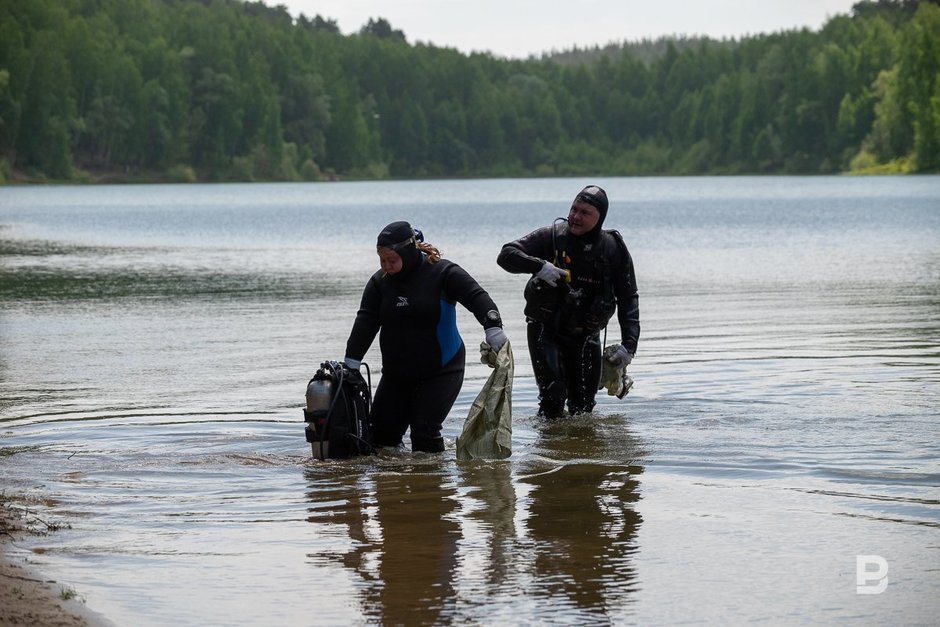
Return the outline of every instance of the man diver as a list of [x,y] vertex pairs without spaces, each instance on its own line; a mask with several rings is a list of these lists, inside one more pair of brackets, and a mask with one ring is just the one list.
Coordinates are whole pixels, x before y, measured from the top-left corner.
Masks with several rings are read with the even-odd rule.
[[539,392],[539,414],[549,418],[562,417],[566,401],[570,415],[593,410],[601,372],[601,348],[599,336],[616,310],[621,333],[621,343],[609,360],[615,367],[625,367],[634,359],[640,332],[637,286],[632,258],[619,232],[602,228],[608,212],[608,197],[603,188],[589,184],[577,194],[570,207],[567,220],[559,218],[551,227],[543,227],[503,246],[496,262],[508,272],[533,274],[525,289],[528,347]]

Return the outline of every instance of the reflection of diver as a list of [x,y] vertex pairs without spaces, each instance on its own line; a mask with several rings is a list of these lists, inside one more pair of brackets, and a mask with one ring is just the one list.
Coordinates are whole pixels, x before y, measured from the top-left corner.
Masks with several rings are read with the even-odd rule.
[[494,461],[488,462],[475,461],[461,464],[460,483],[465,495],[480,503],[471,509],[469,517],[478,521],[484,528],[480,538],[486,543],[488,554],[483,560],[481,569],[492,594],[513,578],[512,568],[519,553],[514,545],[516,538],[515,528],[516,496],[512,483],[512,465],[507,461]]
[[379,569],[381,584],[370,596],[378,602],[380,614],[373,617],[385,624],[437,624],[453,612],[454,596],[453,583],[460,526],[452,515],[457,508],[456,491],[448,478],[441,475],[442,469],[435,466],[424,468],[406,468],[380,474],[375,477],[376,516],[383,538],[383,553]]
[[591,620],[610,620],[610,611],[627,601],[636,576],[630,555],[636,550],[635,538],[641,518],[632,505],[639,500],[637,475],[643,470],[636,462],[638,453],[635,441],[624,437],[624,426],[619,420],[591,422],[551,423],[540,434],[540,455],[527,463],[521,481],[531,486],[526,525],[529,534],[535,542],[536,590],[530,591],[533,596],[554,599],[561,595],[587,613]]
[[348,550],[335,556],[350,571],[359,575],[364,588],[361,613],[367,620],[389,625],[406,624],[438,624],[453,616],[455,599],[453,585],[460,528],[453,514],[458,506],[452,479],[445,476],[439,464],[420,466],[408,464],[373,469],[366,477],[349,478],[334,489],[323,483],[309,493],[315,513],[308,520],[318,523],[348,525],[342,543]]

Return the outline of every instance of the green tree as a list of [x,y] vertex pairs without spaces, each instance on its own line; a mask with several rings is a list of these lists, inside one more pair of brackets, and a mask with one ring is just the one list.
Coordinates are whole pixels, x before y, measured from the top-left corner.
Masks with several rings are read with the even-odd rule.
[[730,40],[667,38],[570,51],[524,60],[507,60],[419,43],[414,46],[384,18],[371,18],[355,35],[343,36],[334,21],[321,17],[292,19],[284,7],[235,0],[5,0],[0,1],[0,159],[9,167],[41,177],[68,178],[81,168],[165,170],[177,178],[270,180],[319,179],[322,168],[338,176],[432,176],[753,172],[833,172],[855,165],[914,161],[920,171],[940,171],[940,69],[938,1],[896,0],[862,1],[847,15],[833,16],[820,31],[801,29]]
[[913,19],[903,30],[900,46],[900,61],[898,78],[901,97],[912,117],[914,134],[914,156],[917,169],[921,171],[935,171],[940,168],[940,136],[936,122],[938,114],[935,107],[940,71],[940,7],[925,3],[919,6]]
[[331,116],[328,96],[319,75],[313,72],[290,76],[281,96],[281,106],[285,140],[296,144],[312,158],[321,161],[326,153],[326,130],[331,126]]

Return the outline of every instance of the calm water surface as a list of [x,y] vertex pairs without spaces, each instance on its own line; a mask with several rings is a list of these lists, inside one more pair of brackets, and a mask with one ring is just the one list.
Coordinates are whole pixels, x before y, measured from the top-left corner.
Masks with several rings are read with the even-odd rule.
[[[119,625],[526,624],[824,623],[935,624],[940,603],[940,177],[638,178],[299,184],[0,188],[0,491],[36,497],[37,514],[70,528],[18,542],[13,550]],[[302,423],[303,387],[322,360],[340,359],[365,281],[377,265],[373,243],[381,225],[407,218],[488,289],[502,310],[515,355],[513,456],[502,462],[457,463],[452,444],[489,370],[472,359],[484,333],[465,310],[458,320],[471,357],[463,392],[444,426],[451,447],[443,456],[395,455],[323,463],[310,459]],[[605,186],[613,202],[607,224],[624,232],[640,282],[642,334],[632,373],[637,385],[623,402],[603,395],[594,415],[550,423],[535,418],[536,392],[525,342],[521,293],[525,278],[500,271],[494,261],[501,244],[565,214],[572,194],[589,181]],[[858,594],[858,556],[878,556],[889,566],[882,594]],[[367,356],[378,382],[380,358],[375,348]],[[863,576],[863,593],[879,584]]]

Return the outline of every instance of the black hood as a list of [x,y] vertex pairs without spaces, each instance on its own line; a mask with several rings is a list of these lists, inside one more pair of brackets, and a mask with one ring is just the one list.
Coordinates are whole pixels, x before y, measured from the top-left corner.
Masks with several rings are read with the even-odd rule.
[[383,228],[377,239],[377,247],[384,247],[394,250],[402,259],[402,270],[389,278],[402,277],[408,274],[416,267],[421,264],[423,255],[417,247],[417,240],[414,229],[407,221],[396,221]]
[[609,203],[605,190],[595,185],[588,185],[579,192],[573,202],[580,200],[589,204],[597,209],[599,213],[599,218],[597,223],[593,229],[581,236],[571,236],[576,239],[588,242],[593,242],[599,238],[605,221],[607,216]]

